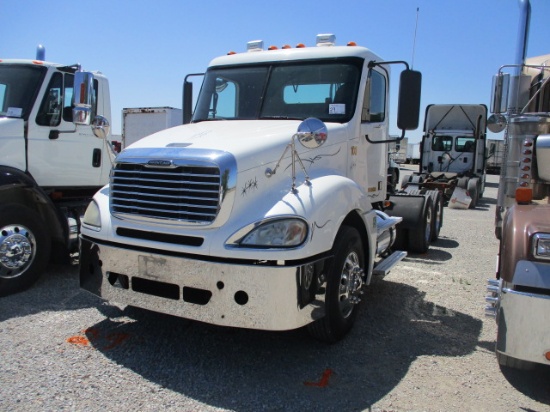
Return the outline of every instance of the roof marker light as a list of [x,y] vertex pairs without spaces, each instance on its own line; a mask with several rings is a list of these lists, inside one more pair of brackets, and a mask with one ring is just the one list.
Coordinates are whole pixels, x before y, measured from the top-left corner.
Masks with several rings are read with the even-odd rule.
[[247,51],[250,52],[254,52],[261,51],[263,50],[264,44],[262,40],[254,40],[256,41],[251,41],[247,43]]
[[292,47],[290,45],[286,44],[282,46],[282,49],[291,49]]
[[336,39],[334,34],[318,34],[316,38],[316,45],[319,46],[333,46],[335,45],[335,41]]
[[274,45],[270,46],[269,46],[268,50],[278,50],[278,47]]
[[353,41],[351,41],[347,43],[347,46],[357,46],[357,43]]
[[296,46],[296,48],[304,48],[306,47],[304,43],[298,43]]

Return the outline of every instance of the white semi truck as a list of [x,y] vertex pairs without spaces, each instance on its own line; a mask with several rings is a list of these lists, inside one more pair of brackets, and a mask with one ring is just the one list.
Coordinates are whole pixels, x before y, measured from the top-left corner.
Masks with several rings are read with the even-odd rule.
[[[110,105],[108,80],[99,73],[92,74],[81,71],[79,65],[64,65],[45,62],[45,50],[40,46],[35,60],[0,59],[0,296],[26,289],[39,277],[51,257],[68,261],[69,256],[78,254],[78,239],[79,221],[94,193],[107,182],[114,155],[107,141]],[[92,121],[101,138],[97,139],[89,125]]]
[[401,185],[403,189],[416,191],[424,189],[439,190],[447,203],[451,199],[456,188],[467,190],[471,199],[469,208],[475,208],[484,191],[486,176],[486,149],[487,107],[482,104],[431,104],[426,109],[424,132],[420,146],[419,172],[403,176]]
[[384,61],[368,49],[354,45],[336,46],[334,35],[318,35],[316,47],[289,47],[264,49],[262,42],[250,42],[246,53],[233,53],[214,59],[207,69],[193,115],[191,117],[192,85],[187,76],[184,86],[184,118],[187,124],[153,134],[135,143],[117,156],[109,185],[98,191],[86,212],[82,223],[80,273],[81,287],[106,300],[219,325],[268,330],[289,330],[307,325],[314,337],[331,343],[340,339],[352,328],[363,291],[375,274],[384,275],[408,253],[392,248],[399,224],[406,243],[425,253],[430,243],[434,209],[432,195],[387,196],[390,65],[399,64],[407,67],[401,74],[398,125],[404,132],[418,126],[421,75],[403,62]]
[[488,288],[486,314],[495,317],[497,324],[496,351],[498,361],[501,365],[528,370],[537,364],[550,365],[550,207],[549,203],[550,187],[550,54],[526,59],[526,44],[531,8],[528,0],[521,0],[520,4],[521,14],[516,63],[502,66],[493,80],[492,115],[489,119],[489,129],[496,133],[504,131],[504,153],[499,183],[495,222],[495,233],[499,241],[496,278],[489,281]]

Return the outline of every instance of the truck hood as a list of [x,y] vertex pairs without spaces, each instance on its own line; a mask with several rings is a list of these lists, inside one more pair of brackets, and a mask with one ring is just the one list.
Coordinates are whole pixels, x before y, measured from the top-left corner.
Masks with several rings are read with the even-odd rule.
[[[132,157],[134,153],[140,157],[148,155],[152,157],[167,156],[173,156],[174,152],[161,150],[165,148],[179,149],[178,157],[186,157],[185,149],[217,150],[232,153],[237,160],[241,172],[264,164],[276,162],[281,156],[301,122],[300,120],[236,120],[234,121],[205,121],[200,123],[183,125],[161,131],[139,140],[124,150],[121,155]],[[342,127],[338,124],[327,125],[329,131]],[[297,143],[296,148],[299,153],[307,150]]]
[[0,137],[3,138],[9,137],[12,138],[18,138],[23,137],[23,129],[24,123],[23,119],[17,118],[4,117],[0,117]]

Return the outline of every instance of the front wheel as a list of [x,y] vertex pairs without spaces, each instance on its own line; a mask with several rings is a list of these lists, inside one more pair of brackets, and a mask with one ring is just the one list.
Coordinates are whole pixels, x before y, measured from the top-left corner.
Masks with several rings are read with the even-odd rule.
[[30,209],[20,206],[6,206],[0,210],[0,296],[5,296],[28,288],[38,279],[48,262],[50,253],[51,243],[43,224],[36,213]]
[[338,233],[333,248],[334,256],[328,266],[325,299],[325,316],[309,325],[308,328],[311,335],[315,338],[325,342],[332,343],[339,341],[346,335],[353,326],[357,313],[357,305],[363,284],[365,260],[362,241],[359,233],[354,227],[343,226]]

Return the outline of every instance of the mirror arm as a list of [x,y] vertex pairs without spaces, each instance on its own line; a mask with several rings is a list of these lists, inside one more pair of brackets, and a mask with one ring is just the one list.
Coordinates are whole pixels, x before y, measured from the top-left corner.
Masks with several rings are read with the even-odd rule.
[[374,144],[391,143],[395,142],[398,143],[402,141],[405,137],[405,130],[402,130],[402,132],[401,136],[394,139],[390,139],[377,141],[371,140],[368,135],[365,135],[366,140],[370,143]]

